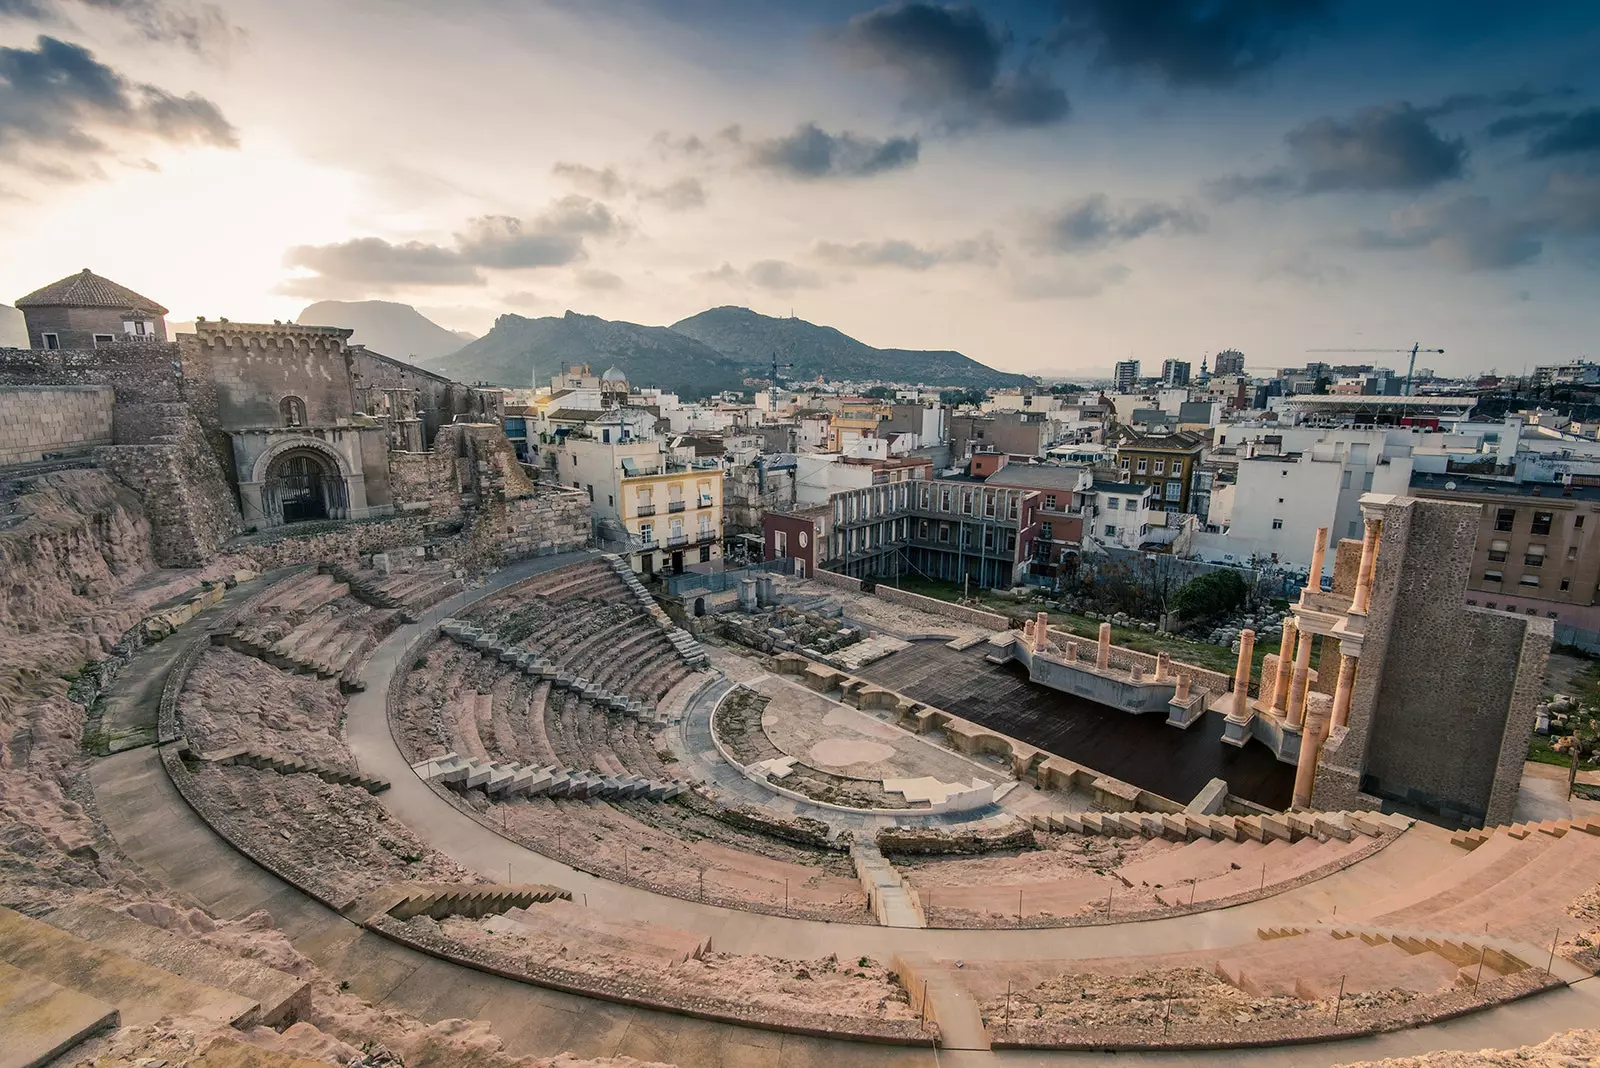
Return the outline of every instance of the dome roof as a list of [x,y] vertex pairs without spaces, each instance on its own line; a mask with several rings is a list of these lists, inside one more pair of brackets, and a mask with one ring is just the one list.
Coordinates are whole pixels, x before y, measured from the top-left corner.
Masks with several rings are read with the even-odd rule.
[[627,379],[625,373],[616,366],[612,366],[604,372],[601,378],[602,383],[626,383]]
[[69,276],[35,291],[17,300],[14,306],[20,308],[39,307],[109,308],[165,316],[168,310],[155,302],[116,283],[94,274],[86,267],[82,272]]

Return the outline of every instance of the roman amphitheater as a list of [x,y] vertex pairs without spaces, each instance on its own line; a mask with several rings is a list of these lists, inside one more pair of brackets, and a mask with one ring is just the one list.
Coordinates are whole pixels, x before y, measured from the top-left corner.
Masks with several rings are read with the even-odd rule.
[[[586,547],[587,520],[573,493],[526,477],[470,401],[412,448],[390,430],[394,514],[237,531],[202,499],[215,485],[195,394],[139,408],[140,382],[63,384],[33,353],[27,371],[70,400],[81,390],[117,390],[114,426],[94,449],[12,464],[0,492],[0,710],[6,744],[0,771],[0,1064],[311,1064],[1041,1065],[1101,1063],[1331,1065],[1530,1045],[1545,1064],[1592,1063],[1600,1013],[1600,821],[1582,816],[1450,831],[1348,789],[1349,805],[1310,804],[1339,792],[1355,746],[1383,743],[1380,642],[1394,661],[1417,605],[1404,597],[1432,513],[1391,511],[1366,541],[1342,542],[1335,588],[1294,606],[1304,646],[1375,658],[1372,668],[1318,672],[1290,639],[1253,675],[1248,635],[1234,676],[1058,631],[835,576],[752,574],[724,589],[659,598],[619,559]],[[1421,760],[1449,762],[1450,738],[1411,738]],[[1097,700],[1037,680],[1071,673]],[[1128,714],[1154,693],[1161,715]],[[165,431],[136,439],[141,416]],[[1291,735],[1303,759],[1281,759]]]

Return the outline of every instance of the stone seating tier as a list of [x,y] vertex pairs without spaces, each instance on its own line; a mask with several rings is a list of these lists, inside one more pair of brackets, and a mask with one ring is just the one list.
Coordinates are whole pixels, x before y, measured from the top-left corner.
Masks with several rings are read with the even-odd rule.
[[331,784],[358,786],[374,795],[389,789],[391,784],[383,778],[366,776],[348,769],[275,755],[255,752],[239,746],[206,754],[198,753],[190,747],[187,741],[180,739],[177,744],[181,756],[204,763],[211,763],[226,766],[243,766],[272,771],[282,775],[311,774]]
[[598,686],[586,679],[560,670],[556,664],[524,649],[503,643],[463,620],[447,619],[440,624],[441,633],[461,644],[511,665],[528,675],[552,682],[556,688],[577,692],[589,700],[612,710],[652,722],[660,722],[664,719],[654,706],[623,694],[615,693]]
[[437,781],[463,789],[480,788],[491,798],[544,796],[577,799],[666,801],[686,791],[689,787],[680,781],[653,780],[630,774],[603,775],[596,772],[553,765],[538,767],[511,762],[485,761],[475,757],[463,757],[452,752],[413,764],[413,770],[424,780]]
[[569,900],[552,900],[535,906],[512,909],[487,921],[484,928],[500,933],[520,935],[559,948],[564,955],[575,958],[626,957],[647,963],[669,965],[702,958],[712,947],[708,936],[638,920],[605,915]]

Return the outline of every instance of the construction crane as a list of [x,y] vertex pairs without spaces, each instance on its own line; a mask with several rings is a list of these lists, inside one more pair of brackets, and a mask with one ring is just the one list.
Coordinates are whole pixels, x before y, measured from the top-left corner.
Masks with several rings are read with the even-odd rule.
[[777,396],[780,385],[779,372],[791,370],[794,366],[792,362],[779,365],[777,352],[773,351],[771,363],[771,386],[769,390],[770,406],[772,411],[776,412],[778,400]]
[[1311,353],[1398,353],[1409,354],[1408,368],[1403,389],[1403,396],[1411,396],[1412,380],[1418,353],[1443,354],[1445,350],[1441,348],[1421,348],[1419,343],[1415,343],[1409,349],[1359,348],[1342,349],[1338,348],[1317,348],[1304,350]]

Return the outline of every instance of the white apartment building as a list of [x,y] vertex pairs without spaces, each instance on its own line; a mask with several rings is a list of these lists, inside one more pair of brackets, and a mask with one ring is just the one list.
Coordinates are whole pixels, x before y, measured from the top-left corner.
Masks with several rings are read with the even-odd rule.
[[1150,532],[1152,487],[1148,485],[1094,481],[1089,491],[1093,497],[1093,514],[1085,519],[1085,549],[1091,549],[1095,545],[1109,545],[1127,549],[1137,549]]

